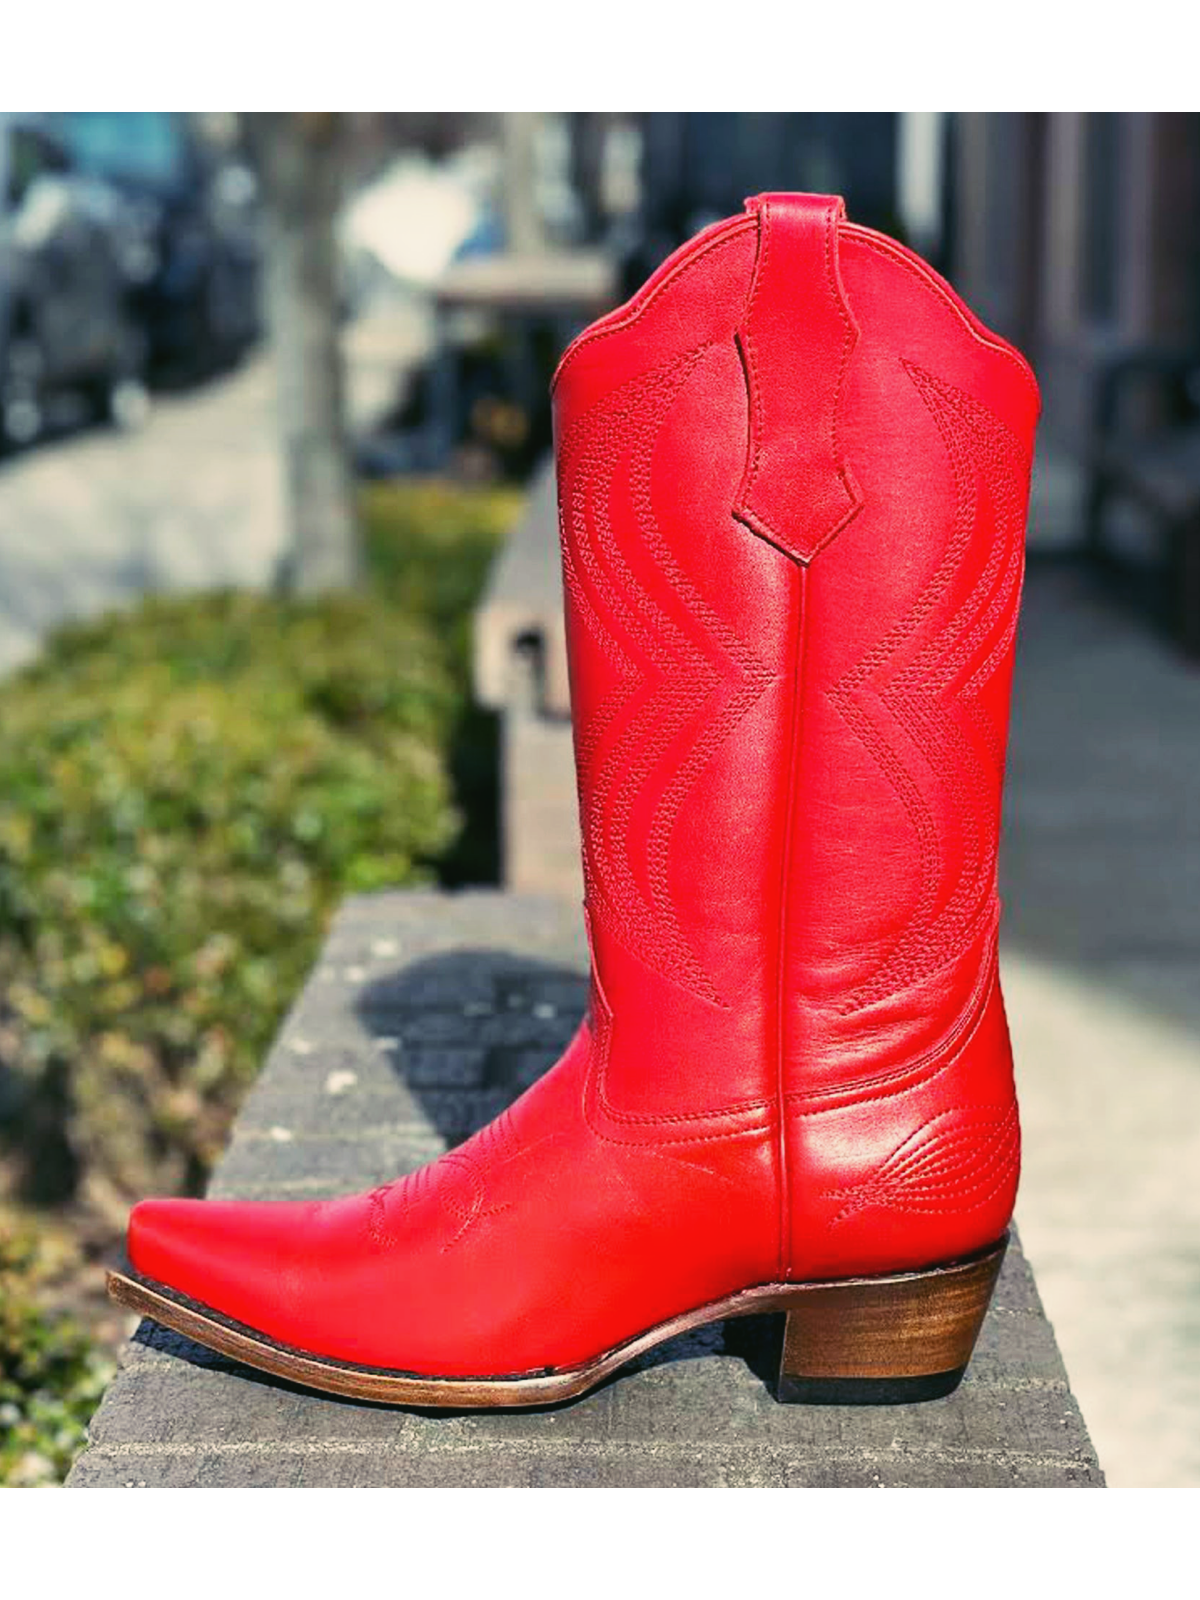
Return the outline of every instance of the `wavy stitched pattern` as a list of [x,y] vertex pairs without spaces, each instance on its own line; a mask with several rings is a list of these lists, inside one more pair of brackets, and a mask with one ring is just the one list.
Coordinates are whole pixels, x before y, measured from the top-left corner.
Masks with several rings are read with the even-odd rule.
[[846,1200],[831,1225],[835,1225],[876,1204],[889,1209],[933,1215],[969,1211],[987,1203],[1016,1177],[1020,1156],[1020,1135],[1016,1104],[1003,1113],[994,1115],[947,1110],[905,1139],[864,1182],[824,1192],[825,1198]]
[[[652,969],[715,1005],[723,1003],[683,932],[669,890],[670,843],[676,818],[700,771],[769,683],[770,674],[713,608],[684,571],[658,523],[650,479],[657,442],[675,400],[711,346],[702,346],[622,386],[579,418],[563,440],[559,463],[560,528],[568,603],[615,673],[616,683],[578,733],[577,758],[588,904],[613,935]],[[662,784],[651,815],[642,859],[634,860],[634,811],[653,782]],[[667,584],[676,604],[670,610],[651,597],[634,568],[649,559]],[[633,526],[615,527],[611,508],[618,486],[629,494]],[[690,738],[671,772],[663,768],[690,730]]]
[[[919,884],[914,906],[901,932],[880,954],[874,973],[838,1007],[843,1014],[855,1012],[940,970],[983,930],[994,909],[1003,742],[979,697],[1009,655],[1016,625],[1024,559],[1024,487],[1028,466],[1026,451],[1010,429],[970,396],[906,361],[905,369],[933,418],[947,452],[955,488],[955,509],[946,548],[936,571],[908,612],[830,691],[831,700],[893,786],[915,833],[919,858]],[[901,754],[904,744],[888,734],[878,708],[922,755],[943,799],[935,808]],[[971,551],[986,541],[988,554],[964,598],[947,618],[941,604],[967,567]],[[961,845],[961,861],[952,878],[948,872],[939,817],[950,809]]]
[[411,1212],[419,1202],[433,1198],[447,1216],[453,1231],[441,1247],[443,1254],[462,1242],[478,1222],[512,1209],[513,1201],[486,1204],[497,1174],[510,1165],[529,1156],[535,1150],[563,1136],[559,1129],[524,1144],[518,1142],[511,1106],[459,1147],[416,1171],[376,1187],[369,1193],[366,1226],[369,1237],[379,1249],[396,1248],[393,1225]]
[[[366,1229],[371,1240],[379,1249],[391,1249],[396,1242],[390,1223],[408,1212],[425,1196],[432,1183],[435,1163],[431,1163],[410,1174],[404,1174],[371,1190],[367,1197]],[[389,1203],[390,1197],[398,1193],[398,1203]]]

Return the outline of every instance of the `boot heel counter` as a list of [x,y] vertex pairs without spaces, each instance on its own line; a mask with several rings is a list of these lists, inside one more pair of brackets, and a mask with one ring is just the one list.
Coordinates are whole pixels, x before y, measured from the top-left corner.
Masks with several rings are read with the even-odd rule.
[[798,1280],[920,1268],[965,1257],[1001,1238],[1013,1213],[1020,1169],[1020,1132],[1010,1040],[998,972],[994,966],[977,1018],[964,1035],[910,1081],[869,1091],[835,1106],[796,1109],[792,1114],[792,1147],[801,1154],[794,1199],[792,1276]]

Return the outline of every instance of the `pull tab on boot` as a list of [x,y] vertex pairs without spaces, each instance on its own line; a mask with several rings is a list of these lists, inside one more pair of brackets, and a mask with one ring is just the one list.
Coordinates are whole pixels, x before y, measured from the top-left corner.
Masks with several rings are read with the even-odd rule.
[[733,513],[748,528],[804,564],[851,521],[862,504],[859,490],[841,454],[838,436],[838,411],[846,368],[859,334],[841,287],[837,263],[837,227],[846,207],[839,197],[771,193],[746,201],[746,209],[758,217],[759,237],[755,272],[737,340],[745,366],[749,395],[748,461]]

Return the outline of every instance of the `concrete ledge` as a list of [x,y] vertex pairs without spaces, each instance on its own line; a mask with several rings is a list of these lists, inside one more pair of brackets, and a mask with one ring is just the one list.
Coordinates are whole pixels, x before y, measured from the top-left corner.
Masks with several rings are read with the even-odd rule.
[[533,479],[525,506],[496,560],[474,620],[474,682],[477,699],[502,715],[500,806],[504,884],[521,893],[556,895],[578,905],[583,891],[560,562],[554,463],[548,459]]
[[556,896],[575,908],[583,901],[582,852],[576,800],[576,774],[571,723],[542,716],[528,705],[516,702],[504,712],[501,751],[501,826],[504,882],[509,889],[522,893]]
[[[244,1369],[148,1322],[140,1325],[90,1430],[90,1443],[68,1479],[70,1486],[890,1486],[894,1485],[1099,1486],[1104,1481],[1020,1246],[1012,1248],[968,1378],[954,1396],[924,1405],[881,1409],[783,1407],[767,1389],[779,1337],[778,1319],[762,1318],[706,1329],[659,1348],[599,1391],[558,1410],[454,1415],[403,1411],[322,1396]],[[429,1159],[488,1119],[550,1064],[573,1030],[583,1005],[586,958],[578,916],[554,900],[481,892],[453,896],[395,893],[353,899],[339,914],[317,968],[280,1034],[213,1182],[212,1194],[275,1197],[331,1195],[373,1185]]]
[[555,465],[548,459],[532,479],[525,505],[492,568],[486,590],[474,615],[474,687],[481,704],[503,711],[525,692],[520,671],[521,656],[532,657],[536,676],[533,695],[536,710],[551,717],[569,718],[570,706],[558,537]]

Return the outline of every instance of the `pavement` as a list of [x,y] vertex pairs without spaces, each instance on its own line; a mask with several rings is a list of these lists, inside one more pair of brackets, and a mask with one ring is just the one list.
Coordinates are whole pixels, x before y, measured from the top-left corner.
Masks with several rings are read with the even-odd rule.
[[158,397],[148,423],[133,435],[99,429],[44,443],[0,465],[0,672],[11,670],[35,654],[42,636],[61,621],[95,615],[147,592],[186,590],[225,584],[258,587],[268,583],[283,548],[282,487],[275,436],[270,425],[271,377],[266,361],[257,357],[240,370],[188,393]]
[[[134,433],[95,428],[44,442],[0,463],[0,675],[33,657],[45,633],[64,620],[94,616],[151,592],[177,592],[227,586],[258,588],[271,584],[285,546],[281,471],[273,408],[274,376],[266,355],[258,351],[237,370],[181,392],[157,394],[147,423]],[[426,350],[428,324],[415,304],[385,305],[348,325],[344,337],[351,427],[356,436],[368,433],[394,404],[404,375]]]
[[1004,981],[1016,1055],[1023,1122],[1023,1178],[1017,1213],[1025,1246],[1108,1481],[1114,1486],[1200,1486],[1200,677],[1138,619],[1100,597],[1088,572],[1064,563],[1034,561],[1028,578],[1018,648],[1001,867]]

